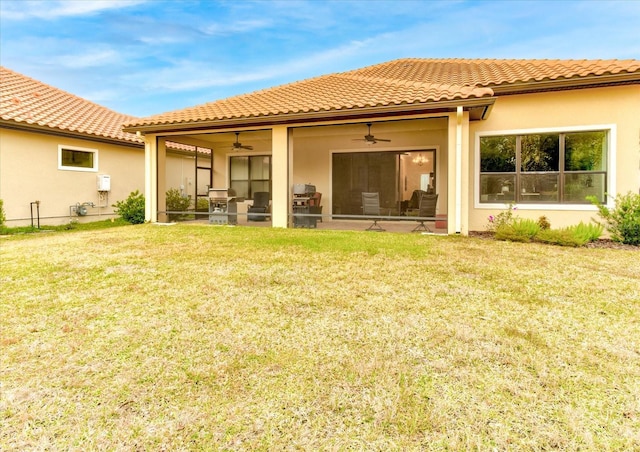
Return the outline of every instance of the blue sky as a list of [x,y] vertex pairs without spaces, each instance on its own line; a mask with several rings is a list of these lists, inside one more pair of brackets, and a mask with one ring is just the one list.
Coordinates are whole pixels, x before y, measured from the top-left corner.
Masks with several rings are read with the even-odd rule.
[[145,116],[199,104],[324,74],[345,71],[403,57],[440,58],[485,58],[640,59],[640,0],[610,1],[439,1],[381,0],[359,1],[284,0],[276,1],[83,0],[57,1],[0,0],[0,63],[4,66],[122,113]]

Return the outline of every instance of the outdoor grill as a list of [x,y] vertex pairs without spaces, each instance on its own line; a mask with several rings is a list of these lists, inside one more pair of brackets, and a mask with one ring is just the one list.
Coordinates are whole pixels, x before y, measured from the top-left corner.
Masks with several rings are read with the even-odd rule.
[[237,224],[237,201],[234,189],[209,189],[209,224]]

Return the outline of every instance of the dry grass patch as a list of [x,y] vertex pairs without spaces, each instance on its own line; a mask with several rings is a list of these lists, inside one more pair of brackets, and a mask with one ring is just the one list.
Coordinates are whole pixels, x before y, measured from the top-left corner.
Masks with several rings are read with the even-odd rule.
[[0,250],[2,381],[0,448],[4,450],[194,450],[263,449],[344,450],[550,449],[627,450],[640,447],[640,253],[623,250],[573,249],[456,237],[183,225],[166,228],[142,226],[4,240]]

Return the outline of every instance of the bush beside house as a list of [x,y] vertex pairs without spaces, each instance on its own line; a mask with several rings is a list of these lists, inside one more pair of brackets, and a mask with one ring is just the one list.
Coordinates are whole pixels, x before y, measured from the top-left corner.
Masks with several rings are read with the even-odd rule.
[[630,192],[624,195],[618,195],[615,199],[615,206],[612,210],[602,204],[594,197],[587,198],[598,207],[600,217],[604,221],[603,225],[611,235],[613,240],[622,243],[636,246],[640,246],[640,194],[634,194]]
[[131,193],[125,201],[118,201],[113,205],[117,214],[126,221],[132,224],[142,224],[145,220],[145,199],[143,194],[142,194],[137,190]]

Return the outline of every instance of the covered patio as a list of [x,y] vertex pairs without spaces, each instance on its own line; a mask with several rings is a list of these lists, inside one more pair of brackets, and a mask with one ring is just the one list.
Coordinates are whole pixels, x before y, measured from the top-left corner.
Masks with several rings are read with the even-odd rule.
[[[219,223],[215,210],[220,210],[215,198],[221,192],[234,203],[232,224],[255,226],[298,227],[325,229],[367,229],[369,223],[377,219],[376,229],[409,233],[419,225],[418,218],[426,222],[420,230],[451,234],[462,233],[462,210],[458,211],[456,222],[456,191],[462,189],[462,179],[456,184],[456,171],[462,172],[465,136],[468,132],[469,114],[461,108],[454,113],[404,119],[391,118],[377,121],[252,130],[160,135],[148,145],[149,179],[156,179],[149,188],[153,205],[149,214],[153,222],[169,222],[184,217],[171,206],[166,194],[177,191],[193,200],[189,210],[198,210],[198,220],[209,218],[212,224]],[[268,214],[250,212],[257,193],[268,193]],[[437,197],[436,209],[427,213],[420,210],[420,194],[430,194]],[[363,210],[362,193],[377,194],[378,210],[372,212]],[[177,144],[184,149],[190,146],[198,152],[177,155],[171,151]],[[316,197],[316,209],[304,209],[306,198]],[[296,187],[309,187],[310,193],[296,193]],[[280,149],[275,145],[279,132],[284,146]],[[459,146],[455,145],[459,135],[462,141]]]
[[[193,201],[191,206],[199,212],[208,201],[211,223],[222,222],[228,202],[211,203],[216,193],[222,193],[233,206],[231,223],[275,227],[305,227],[323,229],[367,229],[365,221],[378,222],[383,230],[408,232],[424,221],[423,231],[437,231],[450,234],[468,234],[470,162],[469,122],[485,119],[495,100],[491,89],[417,82],[397,84],[392,79],[362,80],[352,77],[353,73],[334,74],[145,119],[125,126],[125,130],[137,133],[145,138],[146,180],[146,220],[153,222],[168,222],[175,213],[167,203],[167,192],[176,190]],[[174,159],[168,151],[173,145],[209,150],[191,158]],[[257,196],[269,196],[268,211],[253,214]],[[421,210],[421,201],[426,194],[435,198],[435,210]],[[363,194],[375,195],[375,210],[365,210]],[[300,194],[295,187],[308,187]]]

